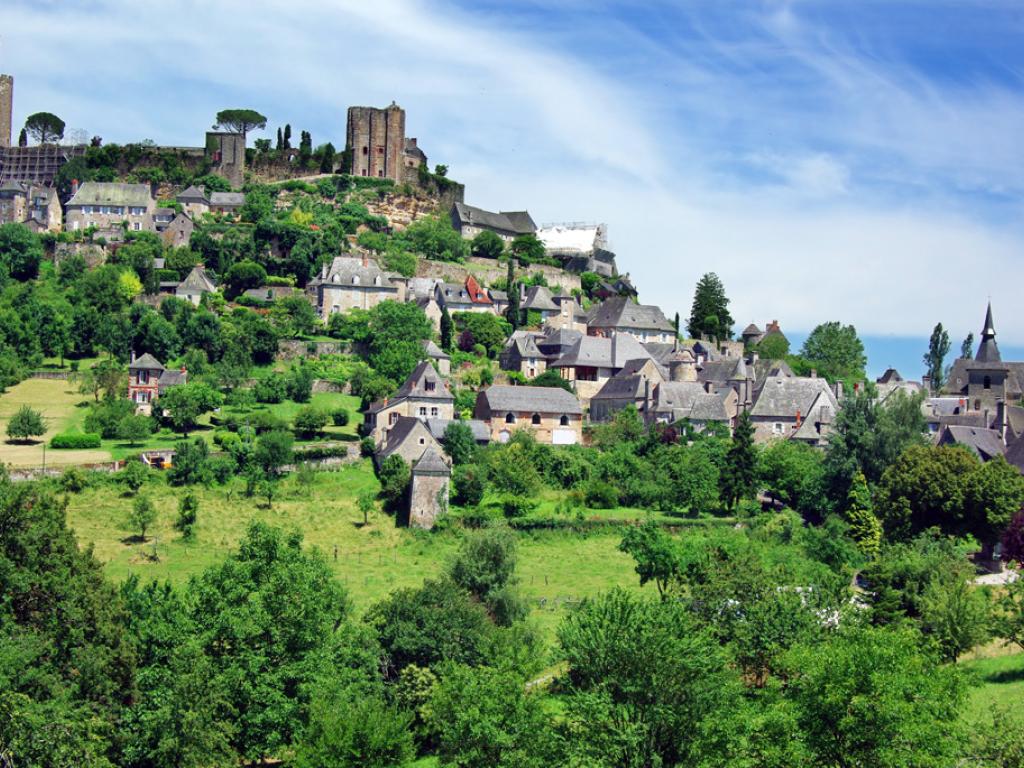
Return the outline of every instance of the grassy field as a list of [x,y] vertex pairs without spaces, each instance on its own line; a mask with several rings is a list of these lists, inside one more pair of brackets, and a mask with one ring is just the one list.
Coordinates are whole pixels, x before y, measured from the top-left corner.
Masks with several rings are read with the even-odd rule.
[[[48,429],[44,436],[27,443],[0,442],[0,463],[18,467],[37,467],[43,463],[43,447],[58,432],[81,431],[92,397],[78,393],[74,384],[62,380],[26,379],[0,396],[0,436],[6,438],[6,424],[11,415],[24,404],[42,413]],[[46,450],[46,464],[50,466],[96,463],[125,458],[143,451],[172,447],[182,436],[164,428],[144,441],[134,445],[118,440],[104,440],[100,449],[78,450]],[[350,423],[343,427],[328,426],[320,440],[357,440],[359,398],[348,395],[332,393],[317,393],[312,396],[311,404],[329,412],[343,407],[350,412]],[[289,422],[304,404],[287,401],[278,404],[258,406]],[[189,435],[202,437],[212,444],[213,430],[210,426],[210,415],[200,418],[200,427]],[[224,413],[231,413],[235,409],[225,408]]]
[[[180,583],[223,559],[236,546],[251,520],[302,530],[306,543],[322,550],[339,579],[346,585],[359,612],[396,588],[418,586],[423,580],[441,572],[456,550],[462,534],[456,530],[430,533],[397,528],[390,516],[378,511],[365,527],[354,502],[362,490],[379,488],[368,459],[334,472],[315,473],[313,484],[304,488],[294,476],[284,479],[270,509],[263,499],[245,498],[238,489],[195,488],[200,501],[199,521],[195,541],[185,544],[172,527],[182,490],[167,487],[161,480],[148,484],[144,490],[158,510],[158,520],[145,544],[136,543],[125,523],[132,501],[111,484],[101,484],[70,497],[68,521],[83,544],[91,544],[111,577],[118,581],[130,574]],[[549,637],[568,608],[583,597],[617,585],[639,588],[631,559],[616,549],[622,533],[614,530],[587,535],[558,531],[519,533],[519,574],[523,591],[533,607],[532,616]],[[596,515],[608,514],[603,510],[586,513]]]
[[961,662],[962,667],[970,674],[976,685],[971,691],[967,711],[964,716],[970,721],[976,720],[994,707],[1001,707],[1019,711],[1024,705],[1024,654],[1015,646],[1008,646],[998,640],[973,654],[976,658]]

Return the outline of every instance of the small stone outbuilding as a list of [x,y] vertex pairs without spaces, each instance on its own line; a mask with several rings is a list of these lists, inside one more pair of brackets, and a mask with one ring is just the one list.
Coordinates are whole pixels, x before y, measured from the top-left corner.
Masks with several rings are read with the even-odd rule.
[[412,476],[409,498],[409,526],[430,530],[433,527],[438,517],[447,513],[450,488],[451,469],[440,450],[431,445],[414,464],[411,472]]

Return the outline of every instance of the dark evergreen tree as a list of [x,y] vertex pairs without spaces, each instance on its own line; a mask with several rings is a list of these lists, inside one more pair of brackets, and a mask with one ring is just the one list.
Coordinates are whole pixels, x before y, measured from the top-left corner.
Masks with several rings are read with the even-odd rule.
[[520,301],[518,285],[515,280],[515,257],[510,254],[508,261],[508,268],[506,286],[509,301],[509,305],[506,311],[506,316],[508,321],[512,326],[513,331],[518,328],[520,320]]
[[282,133],[282,129],[278,126],[277,133],[277,137],[275,149],[280,152],[284,147],[283,137]]
[[291,128],[290,124],[286,124],[284,128],[283,137],[283,149],[287,150],[291,148],[290,142],[291,136]]
[[25,128],[22,128],[19,134],[18,145],[20,147],[27,147],[28,141],[27,132]]
[[938,323],[931,334],[928,351],[923,357],[927,372],[931,383],[932,391],[940,391],[944,383],[945,374],[944,367],[944,360],[950,349],[949,333],[943,328],[942,324]]
[[688,323],[688,332],[691,337],[698,338],[705,336],[718,340],[727,340],[731,338],[733,321],[728,309],[729,302],[720,278],[714,273],[706,273],[699,281],[696,287],[691,313]]
[[440,322],[440,332],[442,349],[447,352],[450,352],[452,348],[453,322],[446,306],[443,307]]
[[757,455],[753,440],[754,428],[748,413],[744,411],[738,419],[733,434],[731,445],[726,455],[725,466],[720,478],[721,494],[730,510],[741,500],[752,495],[755,490],[757,467]]
[[319,171],[326,174],[332,173],[334,169],[336,150],[333,144],[329,142],[322,148]]

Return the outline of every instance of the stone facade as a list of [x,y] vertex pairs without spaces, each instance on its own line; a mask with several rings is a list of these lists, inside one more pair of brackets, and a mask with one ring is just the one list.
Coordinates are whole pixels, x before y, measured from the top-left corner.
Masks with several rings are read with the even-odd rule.
[[77,190],[65,207],[66,229],[73,231],[94,227],[109,239],[117,239],[123,232],[123,225],[130,231],[154,231],[153,218],[156,206],[148,184],[131,184],[86,182]]
[[13,77],[9,75],[4,75],[0,74],[0,147],[10,147],[12,143],[13,86]]
[[220,132],[206,132],[206,160],[211,163],[212,172],[226,179],[234,189],[240,189],[244,183],[245,161],[245,136],[241,134]]
[[18,182],[8,182],[0,186],[0,224],[11,223],[22,223],[30,226],[36,231],[59,232],[62,224],[63,212],[55,189]]
[[431,530],[439,516],[447,513],[450,488],[450,480],[451,470],[444,461],[431,450],[424,454],[412,469],[412,475],[409,505],[409,526]]
[[397,183],[401,183],[415,176],[424,158],[414,139],[407,140],[405,136],[405,111],[393,102],[388,108],[381,109],[370,107],[350,106],[347,113],[346,150],[351,158],[351,175],[390,179]]

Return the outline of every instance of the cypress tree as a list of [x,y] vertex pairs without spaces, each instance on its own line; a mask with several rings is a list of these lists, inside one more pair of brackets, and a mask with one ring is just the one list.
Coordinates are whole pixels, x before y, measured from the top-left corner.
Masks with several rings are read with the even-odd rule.
[[752,495],[755,491],[756,479],[757,455],[753,439],[754,427],[748,414],[745,410],[739,417],[733,433],[731,445],[725,459],[725,464],[720,483],[720,490],[728,508],[732,509],[741,500]]
[[291,134],[291,129],[290,124],[286,124],[284,128],[283,137],[283,149],[287,149],[291,148],[290,142]]
[[506,314],[508,322],[512,325],[513,331],[519,327],[520,321],[520,300],[518,286],[515,281],[514,261],[514,257],[510,252],[508,260],[508,268],[506,286],[508,294],[509,304]]
[[440,328],[441,346],[444,351],[450,352],[452,348],[452,336],[453,326],[451,317],[445,305],[442,309],[440,324]]
[[862,472],[857,472],[852,481],[847,497],[847,506],[845,517],[850,526],[852,538],[856,541],[858,547],[865,556],[873,558],[879,554],[882,535],[882,529],[881,524],[874,513],[870,492],[866,479]]
[[277,129],[276,150],[279,151],[283,150],[284,146],[283,141],[282,130],[280,126]]

